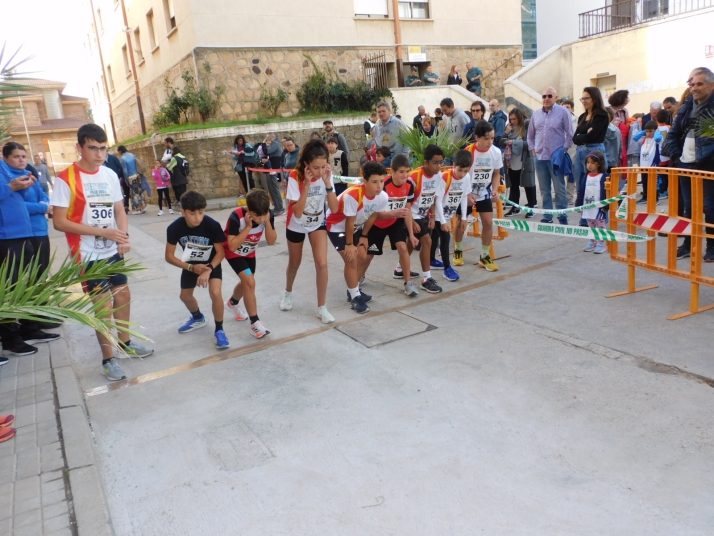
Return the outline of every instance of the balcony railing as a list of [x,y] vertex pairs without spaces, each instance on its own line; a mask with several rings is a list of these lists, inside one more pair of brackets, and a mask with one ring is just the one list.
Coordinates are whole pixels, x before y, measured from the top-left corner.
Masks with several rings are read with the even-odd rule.
[[579,14],[579,35],[581,39],[617,30],[621,30],[664,17],[686,13],[714,6],[714,0],[613,0],[610,4],[598,9]]

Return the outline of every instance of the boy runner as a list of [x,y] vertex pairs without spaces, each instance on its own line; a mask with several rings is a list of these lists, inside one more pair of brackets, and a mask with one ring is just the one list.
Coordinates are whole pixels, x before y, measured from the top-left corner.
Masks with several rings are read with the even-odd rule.
[[[77,133],[78,141],[76,148],[82,159],[58,174],[51,201],[55,229],[65,234],[71,252],[80,262],[89,261],[88,268],[98,260],[108,259],[108,264],[119,262],[130,249],[127,217],[123,205],[123,193],[117,175],[103,164],[108,151],[106,134],[98,125],[88,124],[79,128]],[[85,293],[95,292],[91,300],[96,303],[110,295],[105,305],[105,311],[113,310],[115,323],[126,326],[130,320],[130,306],[131,296],[126,275],[118,274],[107,279],[86,281],[82,286]],[[102,374],[112,381],[125,379],[126,375],[114,357],[114,348],[108,339],[97,331],[96,335],[102,352]],[[125,353],[119,357],[133,356],[144,357],[151,355],[154,351],[130,340],[129,334],[122,331],[117,334],[121,350]]]
[[467,217],[467,200],[471,187],[471,177],[469,173],[472,163],[472,154],[465,150],[460,150],[455,154],[453,168],[442,173],[443,180],[437,183],[436,201],[435,205],[436,215],[436,225],[432,232],[431,265],[435,262],[437,243],[440,248],[444,271],[444,277],[450,281],[457,281],[460,276],[451,266],[449,248],[451,232],[451,219],[458,213],[461,217],[458,224],[464,231],[468,224]]
[[372,296],[362,293],[359,288],[359,275],[363,273],[367,258],[368,234],[379,213],[386,211],[388,204],[388,195],[383,190],[385,170],[383,166],[375,162],[367,162],[363,168],[363,184],[348,189],[338,197],[338,208],[336,212],[329,211],[326,219],[328,236],[333,245],[345,262],[344,274],[348,289],[348,298],[352,309],[361,314],[371,310],[366,304],[372,300]]
[[[264,232],[268,245],[273,245],[278,237],[274,227],[274,217],[270,209],[271,198],[265,190],[259,189],[253,189],[246,195],[246,208],[239,207],[230,215],[224,231],[226,239],[224,243],[225,256],[228,262],[240,279],[226,305],[238,321],[243,321],[250,318],[251,331],[256,338],[261,338],[270,333],[258,317],[255,291],[256,249]],[[243,299],[244,305],[239,302]]]
[[[479,264],[488,271],[497,271],[498,267],[490,256],[490,252],[493,230],[493,207],[492,200],[497,199],[500,180],[500,170],[503,164],[501,150],[493,145],[494,137],[494,128],[489,122],[482,120],[476,126],[474,130],[477,141],[466,148],[472,155],[473,161],[471,168],[472,187],[469,196],[469,204],[475,206],[482,224],[481,236],[482,248]],[[459,242],[458,249],[462,250]]]
[[410,281],[410,259],[407,247],[407,240],[414,248],[419,242],[413,232],[411,205],[414,197],[414,184],[407,179],[410,169],[409,157],[405,154],[401,153],[394,156],[392,160],[393,171],[392,176],[386,179],[383,190],[388,196],[388,208],[380,216],[388,219],[382,219],[378,216],[368,234],[368,246],[366,265],[360,274],[363,278],[375,254],[382,255],[384,240],[388,235],[392,250],[398,251],[401,266],[406,270],[399,276],[405,278],[404,291],[408,296],[413,297],[418,295],[418,291]]
[[[426,146],[424,157],[424,165],[410,173],[409,178],[414,185],[414,200],[412,204],[412,224],[414,237],[419,240],[421,245],[420,258],[423,275],[421,283],[421,288],[429,293],[442,293],[442,288],[437,285],[430,272],[430,261],[431,239],[430,230],[434,228],[435,222],[434,204],[438,181],[442,181],[440,168],[444,161],[444,151],[436,145],[431,144]],[[414,247],[411,243],[407,243],[409,255],[413,251]]]
[[[214,337],[216,346],[220,349],[229,348],[229,342],[223,328],[222,272],[221,263],[225,256],[223,245],[225,237],[220,225],[217,221],[205,215],[206,198],[196,191],[188,191],[182,195],[180,200],[182,217],[175,220],[167,229],[167,241],[165,249],[165,261],[182,269],[180,284],[181,289],[180,298],[192,315],[177,331],[181,334],[206,326],[206,320],[193,293],[196,286],[204,287],[208,286],[215,323]],[[180,259],[175,256],[177,243],[181,245],[183,252]]]

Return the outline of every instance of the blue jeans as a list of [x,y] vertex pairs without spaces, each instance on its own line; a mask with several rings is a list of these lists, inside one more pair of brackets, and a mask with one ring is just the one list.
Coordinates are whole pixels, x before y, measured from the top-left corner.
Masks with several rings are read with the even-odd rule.
[[[553,201],[551,191],[551,184],[555,191],[555,209],[567,209],[568,205],[567,200],[565,178],[562,174],[558,175],[554,173],[551,160],[542,160],[536,159],[536,171],[542,199],[542,205],[544,209],[553,209]],[[559,216],[560,223],[567,223],[567,216]],[[552,220],[552,216],[545,215],[544,220]]]
[[[714,180],[703,180],[703,207],[705,224],[714,224]],[[691,218],[692,210],[691,177],[679,175],[680,193],[683,203],[683,212],[682,216],[686,218]],[[693,164],[680,163],[678,167],[686,169],[701,169],[701,167]],[[707,237],[706,242],[707,249],[714,247],[714,237],[711,238]],[[714,229],[710,228],[706,228],[706,235],[714,235]],[[683,245],[690,245],[690,236],[685,236]]]

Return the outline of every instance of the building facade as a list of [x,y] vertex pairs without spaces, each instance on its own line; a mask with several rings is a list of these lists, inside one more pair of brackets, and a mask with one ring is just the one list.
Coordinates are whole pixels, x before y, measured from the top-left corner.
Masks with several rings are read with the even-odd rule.
[[17,107],[17,113],[10,132],[11,136],[10,140],[23,144],[29,153],[45,153],[48,165],[54,167],[55,172],[59,172],[76,159],[76,131],[80,126],[90,122],[90,104],[88,99],[63,94],[66,83],[41,79],[18,79],[13,82],[35,88],[24,92],[23,96],[6,100],[5,105]]
[[[379,0],[338,0],[329,4],[316,0],[294,1],[274,0],[268,9],[259,3],[225,0],[91,0],[95,34],[102,57],[104,84],[119,141],[142,134],[142,115],[146,132],[151,131],[152,118],[166,98],[165,79],[174,86],[181,86],[181,73],[186,70],[207,87],[223,86],[226,90],[216,120],[225,121],[257,118],[262,88],[281,88],[289,92],[289,100],[282,113],[290,116],[298,111],[297,89],[313,72],[313,60],[321,69],[328,66],[341,81],[363,80],[369,69],[368,57],[377,55],[384,64],[388,86],[401,86],[411,64],[416,64],[423,72],[429,64],[445,84],[451,65],[458,65],[463,74],[466,61],[478,65],[488,76],[484,84],[486,96],[502,97],[502,82],[521,67],[521,0],[503,0],[495,10],[487,0],[462,0],[414,2]],[[210,76],[204,73],[205,64],[210,65]],[[394,4],[398,5],[397,18],[393,10]]]

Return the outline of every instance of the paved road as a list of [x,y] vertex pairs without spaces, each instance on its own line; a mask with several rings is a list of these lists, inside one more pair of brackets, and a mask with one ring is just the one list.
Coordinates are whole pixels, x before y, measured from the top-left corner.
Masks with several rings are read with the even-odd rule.
[[[133,317],[155,341],[156,354],[145,360],[122,361],[128,374],[143,381],[106,391],[93,334],[84,328],[67,329],[74,368],[84,391],[114,528],[118,535],[478,534],[710,534],[714,523],[713,414],[714,389],[693,375],[714,378],[714,356],[709,342],[712,312],[670,323],[666,316],[688,309],[688,285],[652,274],[642,274],[640,284],[661,284],[656,290],[607,301],[604,295],[626,288],[626,269],[603,255],[583,254],[581,240],[517,234],[497,245],[499,253],[512,253],[496,275],[464,265],[460,283],[449,283],[435,275],[450,293],[436,298],[423,293],[414,301],[397,292],[402,283],[391,278],[394,255],[374,262],[365,290],[374,295],[373,314],[358,318],[346,305],[339,257],[331,251],[328,306],[339,322],[326,329],[315,316],[314,279],[309,253],[298,276],[293,311],[278,311],[286,261],[283,217],[278,224],[279,244],[258,249],[258,293],[261,318],[272,332],[265,341],[255,342],[246,323],[225,322],[232,349],[219,353],[212,344],[210,327],[182,336],[175,331],[188,315],[178,298],[178,270],[163,263],[164,233],[170,219],[149,214],[131,217],[134,256],[149,268],[133,285]],[[224,269],[224,296],[237,279]],[[201,309],[211,311],[207,293],[198,293]],[[714,292],[705,289],[701,303],[714,302]],[[229,210],[209,214],[223,224]],[[477,259],[470,250],[466,262]]]

